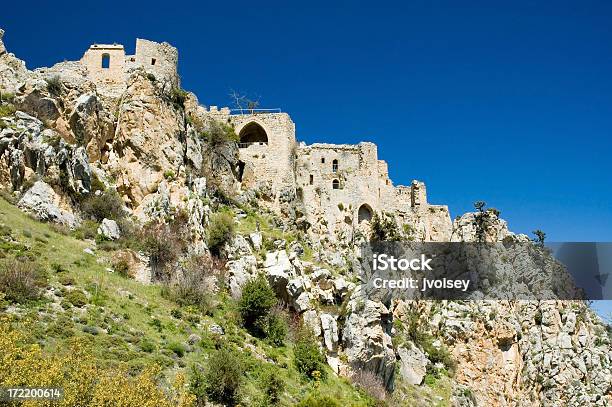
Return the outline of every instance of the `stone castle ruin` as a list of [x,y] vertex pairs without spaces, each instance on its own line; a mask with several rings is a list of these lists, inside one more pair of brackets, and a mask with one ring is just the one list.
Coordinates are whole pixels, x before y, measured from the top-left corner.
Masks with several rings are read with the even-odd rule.
[[295,198],[301,205],[305,219],[314,233],[345,238],[351,236],[369,222],[375,212],[386,212],[394,215],[399,225],[416,225],[411,232],[415,239],[449,240],[452,226],[447,206],[428,204],[425,183],[414,180],[410,186],[394,186],[388,175],[387,162],[378,159],[377,146],[369,142],[362,142],[356,145],[315,143],[310,146],[296,140],[295,125],[287,113],[254,112],[232,114],[229,108],[219,110],[214,106],[208,111],[219,119],[232,123],[239,138],[240,168],[242,186],[248,188],[264,184],[269,185],[276,200],[276,208],[284,200]]
[[95,83],[99,93],[106,96],[117,97],[125,90],[130,72],[134,69],[140,67],[160,81],[167,83],[171,86],[180,86],[177,69],[178,61],[178,50],[166,42],[160,43],[143,39],[136,39],[135,55],[126,55],[124,46],[120,44],[92,44],[79,61],[61,63],[49,69],[61,69],[64,74],[68,70],[78,71]]
[[[308,145],[297,141],[295,124],[287,113],[264,110],[241,110],[237,112],[224,108],[197,106],[197,114],[232,124],[239,139],[239,176],[242,189],[263,188],[270,191],[265,196],[272,197],[269,206],[277,212],[282,212],[283,204],[296,203],[294,217],[303,223],[311,232],[344,240],[351,239],[357,231],[367,232],[367,226],[374,213],[388,213],[417,240],[450,240],[452,225],[447,207],[428,204],[425,183],[415,180],[408,186],[394,186],[388,175],[387,163],[379,159],[376,144],[364,141],[356,145],[316,144]],[[40,68],[39,72],[50,75],[55,71],[61,72],[64,77],[70,73],[95,83],[97,92],[104,97],[119,98],[126,89],[129,76],[136,69],[142,69],[153,76],[156,82],[173,87],[180,86],[177,70],[178,50],[169,44],[137,39],[134,55],[127,55],[122,44],[92,44],[79,61],[59,63],[50,68]]]

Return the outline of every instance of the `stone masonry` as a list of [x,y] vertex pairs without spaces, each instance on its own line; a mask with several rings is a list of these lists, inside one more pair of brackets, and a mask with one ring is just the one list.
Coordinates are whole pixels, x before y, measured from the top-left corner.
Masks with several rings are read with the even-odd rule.
[[452,227],[448,207],[428,204],[425,183],[414,180],[409,186],[394,186],[388,175],[387,162],[378,159],[377,146],[369,142],[362,142],[356,145],[317,144],[307,145],[296,141],[295,125],[287,113],[269,113],[231,114],[228,108],[219,109],[214,105],[207,112],[217,119],[231,123],[240,138],[241,181],[244,188],[250,188],[266,185],[270,186],[274,200],[271,206],[278,211],[280,202],[290,190],[300,203],[312,232],[341,239],[352,238],[358,230],[365,234],[374,212],[385,212],[394,216],[400,226],[405,226],[416,240],[449,240]]

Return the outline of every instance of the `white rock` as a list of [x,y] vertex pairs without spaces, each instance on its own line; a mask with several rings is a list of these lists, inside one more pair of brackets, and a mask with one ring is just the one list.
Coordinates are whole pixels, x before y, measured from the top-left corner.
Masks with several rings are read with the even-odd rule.
[[263,241],[262,234],[259,232],[254,232],[249,235],[249,241],[250,239],[252,245],[255,250],[260,250],[262,246]]
[[256,271],[257,261],[254,255],[251,255],[242,257],[237,260],[228,261],[226,265],[228,272],[228,283],[232,297],[235,298],[240,298],[242,288],[255,272]]
[[424,353],[419,350],[416,346],[410,344],[409,349],[402,347],[398,349],[398,354],[400,358],[400,374],[405,382],[412,385],[420,385],[425,377],[428,360]]
[[302,312],[309,310],[311,307],[311,297],[308,292],[302,292],[299,296],[294,302],[293,304],[296,311],[301,313]]
[[60,203],[60,199],[51,186],[42,181],[36,181],[32,187],[23,195],[18,204],[21,209],[32,214],[37,220],[50,221],[66,225],[71,228],[75,227],[77,223],[75,216],[71,213],[63,210],[59,207]]
[[104,218],[101,223],[97,231],[99,235],[101,235],[105,238],[109,240],[115,240],[119,239],[121,235],[119,227],[115,221],[110,219]]
[[329,351],[332,351],[336,349],[339,338],[338,335],[338,328],[336,320],[336,317],[329,314],[321,314],[320,317],[324,340],[324,344]]
[[303,320],[306,325],[310,328],[315,336],[319,337],[321,334],[321,325],[319,317],[316,310],[308,310],[303,313]]

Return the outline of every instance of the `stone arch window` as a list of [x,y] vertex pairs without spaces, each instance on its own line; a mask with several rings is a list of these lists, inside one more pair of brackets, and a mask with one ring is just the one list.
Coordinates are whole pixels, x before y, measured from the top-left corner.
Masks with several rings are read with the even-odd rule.
[[360,223],[364,221],[369,221],[371,220],[373,216],[373,212],[371,207],[367,204],[364,204],[359,207],[358,212],[358,222]]
[[310,186],[311,185],[313,185],[314,181],[314,177],[311,173],[309,179]]
[[332,182],[332,187],[334,190],[341,189],[340,187],[340,183],[338,179],[334,179]]
[[103,53],[101,59],[101,68],[105,69],[109,69],[110,65],[110,55],[107,53]]
[[247,147],[252,144],[261,144],[268,145],[268,138],[267,134],[263,128],[258,123],[252,122],[244,126],[239,135],[240,140],[239,147],[243,148]]
[[334,159],[332,163],[332,170],[333,172],[337,172],[338,170],[338,160],[336,159]]
[[151,64],[152,66],[156,64],[156,59],[154,58],[151,59]]

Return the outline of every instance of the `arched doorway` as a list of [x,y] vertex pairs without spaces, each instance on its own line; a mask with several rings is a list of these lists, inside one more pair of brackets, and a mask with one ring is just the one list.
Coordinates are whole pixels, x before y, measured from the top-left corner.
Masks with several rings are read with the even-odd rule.
[[372,219],[373,213],[372,209],[368,204],[364,204],[359,207],[358,212],[358,222],[360,223],[364,221],[369,221]]
[[267,134],[263,128],[259,123],[251,122],[242,128],[239,134],[240,141],[239,146],[242,147],[247,147],[252,144],[268,144],[268,139]]

